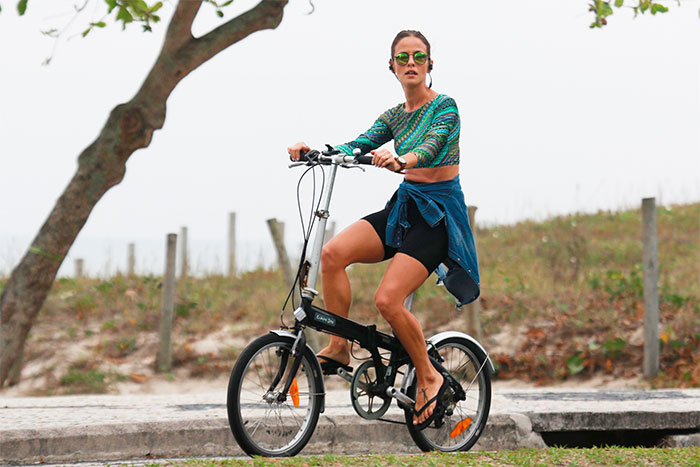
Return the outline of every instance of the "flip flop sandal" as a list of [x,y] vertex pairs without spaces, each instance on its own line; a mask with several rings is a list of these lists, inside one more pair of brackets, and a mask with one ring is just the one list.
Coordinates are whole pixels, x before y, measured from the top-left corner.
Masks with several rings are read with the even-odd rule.
[[322,371],[323,375],[336,375],[339,368],[345,369],[344,370],[349,373],[352,373],[353,368],[329,357],[321,355],[317,355]]
[[437,394],[425,403],[421,409],[417,410],[413,407],[413,412],[414,416],[418,416],[430,406],[434,402],[436,403],[434,411],[426,420],[419,424],[413,426],[416,430],[421,431],[426,428],[435,420],[438,415],[443,414],[445,409],[442,403],[442,397],[449,386],[447,379],[443,377],[443,382]]

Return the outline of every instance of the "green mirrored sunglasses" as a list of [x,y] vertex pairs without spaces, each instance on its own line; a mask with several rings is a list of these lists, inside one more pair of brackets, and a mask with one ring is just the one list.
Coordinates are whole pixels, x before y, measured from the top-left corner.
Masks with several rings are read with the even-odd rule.
[[405,52],[401,52],[394,57],[398,64],[404,66],[408,64],[409,58],[412,55],[415,63],[418,65],[424,65],[428,59],[428,55],[424,52],[417,52],[410,54]]

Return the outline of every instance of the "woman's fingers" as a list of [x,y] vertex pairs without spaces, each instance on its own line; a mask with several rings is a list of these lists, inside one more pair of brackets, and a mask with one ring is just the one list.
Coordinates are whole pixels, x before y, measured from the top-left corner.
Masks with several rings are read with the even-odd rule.
[[371,151],[373,157],[372,162],[375,166],[392,170],[396,165],[393,154],[387,150],[382,149]]
[[300,159],[300,155],[302,151],[307,152],[311,149],[306,143],[302,142],[298,142],[288,148],[288,153],[291,159],[296,161]]

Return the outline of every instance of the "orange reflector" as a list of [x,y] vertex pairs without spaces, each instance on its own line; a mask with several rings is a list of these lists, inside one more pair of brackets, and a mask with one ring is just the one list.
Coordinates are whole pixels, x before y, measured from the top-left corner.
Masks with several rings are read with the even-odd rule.
[[450,434],[450,438],[455,438],[461,434],[462,432],[468,428],[472,421],[471,418],[468,417],[463,420],[459,422]]
[[299,391],[296,378],[293,378],[293,380],[289,390],[289,394],[291,395],[292,399],[292,401],[295,407],[299,407],[300,403],[299,395]]

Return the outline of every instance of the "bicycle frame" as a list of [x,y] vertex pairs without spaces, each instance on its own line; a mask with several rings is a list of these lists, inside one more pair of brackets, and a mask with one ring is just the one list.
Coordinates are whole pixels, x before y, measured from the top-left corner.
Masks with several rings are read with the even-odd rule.
[[323,192],[319,210],[315,214],[318,219],[317,231],[312,248],[307,260],[309,267],[305,276],[300,278],[302,290],[302,297],[307,298],[312,300],[318,293],[315,289],[320,265],[320,261],[329,212],[330,201],[339,164],[345,161],[345,156],[338,156],[340,159],[332,163],[328,180]]
[[[315,290],[318,277],[320,262],[327,222],[330,214],[330,203],[338,167],[357,161],[355,157],[346,156],[342,155],[321,155],[321,160],[330,162],[330,172],[316,213],[317,223],[313,245],[301,273],[300,282],[302,301],[301,306],[294,311],[295,321],[294,333],[297,337],[295,348],[306,343],[303,328],[307,326],[322,332],[337,335],[356,342],[363,348],[370,352],[377,374],[378,380],[384,383],[382,387],[393,386],[397,375],[396,370],[401,366],[410,362],[410,358],[404,348],[396,337],[377,330],[375,325],[365,325],[332,313],[313,305],[312,302],[319,292]],[[379,349],[391,351],[388,364],[384,366]],[[286,391],[291,383],[291,379],[285,385]],[[299,358],[300,354],[292,356]],[[371,159],[364,159],[366,163]]]
[[[300,349],[307,343],[303,328],[307,326],[319,331],[339,336],[358,343],[363,348],[370,351],[379,384],[376,390],[376,395],[396,398],[399,402],[413,406],[414,401],[405,395],[405,391],[412,381],[413,373],[406,376],[402,382],[401,391],[396,391],[394,387],[398,368],[412,362],[404,347],[396,337],[377,330],[375,325],[365,325],[314,306],[312,302],[318,293],[315,289],[319,268],[331,198],[338,167],[357,160],[353,157],[340,155],[319,155],[322,161],[330,162],[331,167],[328,182],[324,189],[319,207],[315,214],[318,219],[318,224],[313,246],[307,260],[308,267],[301,268],[300,281],[302,304],[294,311],[295,321],[294,332],[296,339],[291,353],[294,358],[292,370],[282,392],[283,396],[289,390],[294,372],[300,363],[301,355]],[[454,381],[451,375],[442,368],[440,362],[429,356],[433,363],[449,380]],[[384,365],[379,349],[390,350],[389,364]],[[286,364],[286,358],[278,377],[283,375]],[[276,379],[275,386],[280,380]]]

